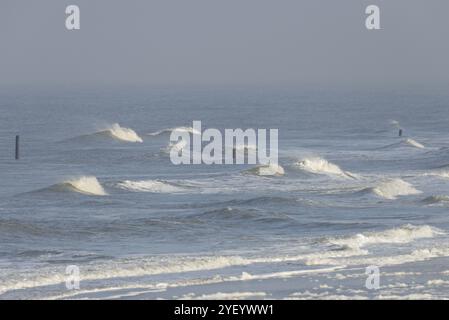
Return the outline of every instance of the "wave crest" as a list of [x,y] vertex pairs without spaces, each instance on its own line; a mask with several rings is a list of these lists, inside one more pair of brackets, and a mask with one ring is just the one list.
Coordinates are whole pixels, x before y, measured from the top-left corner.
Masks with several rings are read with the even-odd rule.
[[393,180],[386,181],[381,183],[375,187],[365,189],[365,190],[373,193],[383,198],[393,200],[399,196],[414,195],[422,193],[422,192],[414,188],[413,185],[400,179],[391,179]]
[[117,187],[125,190],[137,192],[165,193],[177,193],[185,191],[184,189],[178,186],[169,183],[164,181],[156,180],[148,180],[136,181],[124,180],[126,181],[118,182]]
[[133,130],[129,128],[126,128],[122,127],[117,123],[115,123],[109,128],[102,132],[109,134],[112,137],[118,140],[129,142],[137,142],[142,143],[143,141],[141,137],[137,135],[137,133]]
[[424,145],[420,143],[413,139],[409,138],[405,140],[404,139],[403,143],[409,146],[416,147],[414,148],[424,149],[425,147]]
[[355,178],[355,175],[349,172],[343,170],[338,166],[322,158],[318,157],[314,157],[312,158],[306,158],[296,163],[296,165],[300,167],[303,170],[311,173],[318,174],[332,175],[346,177]]
[[71,190],[77,192],[89,195],[103,196],[107,195],[107,194],[102,186],[99,182],[96,177],[92,176],[84,176],[79,178],[68,180],[61,184],[62,186],[67,187]]
[[339,246],[350,249],[359,249],[367,245],[393,243],[408,243],[414,241],[415,239],[430,238],[443,233],[438,229],[427,225],[420,226],[416,226],[408,224],[400,227],[378,232],[372,232],[364,234],[360,233],[352,236],[340,238],[331,238],[327,240],[330,244]]
[[196,130],[192,127],[186,127],[182,126],[184,127],[166,128],[152,133],[148,133],[149,136],[158,136],[162,134],[169,133],[174,132],[172,131],[183,132],[187,132],[191,134],[200,134],[202,133],[197,130]]
[[429,173],[425,173],[424,176],[431,176],[445,179],[449,178],[449,171],[445,170],[437,170]]
[[377,149],[380,149],[378,150],[388,149],[392,149],[400,147],[411,147],[419,149],[425,149],[426,147],[422,144],[413,139],[409,138],[402,140],[400,142],[394,143]]

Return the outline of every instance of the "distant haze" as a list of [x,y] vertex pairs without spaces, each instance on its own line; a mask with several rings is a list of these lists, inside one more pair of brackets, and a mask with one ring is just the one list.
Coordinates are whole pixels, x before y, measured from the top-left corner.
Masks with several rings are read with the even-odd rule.
[[[311,84],[422,84],[449,85],[449,0],[368,0],[129,0],[38,0],[0,0],[0,85],[27,84],[69,85],[76,84],[182,85],[211,84],[277,84],[288,83]],[[67,31],[65,27],[65,7],[72,3],[81,8],[81,31]],[[370,3],[381,7],[381,31],[368,31],[365,27],[365,9]]]

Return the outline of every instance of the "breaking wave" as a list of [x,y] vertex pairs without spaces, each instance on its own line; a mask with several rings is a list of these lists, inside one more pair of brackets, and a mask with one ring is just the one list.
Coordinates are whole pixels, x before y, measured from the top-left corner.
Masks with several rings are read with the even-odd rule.
[[413,139],[409,138],[408,138],[396,143],[394,143],[377,149],[381,150],[384,149],[388,149],[400,147],[411,147],[419,149],[425,149],[425,146],[422,144]]
[[394,179],[387,181],[383,182],[378,185],[374,187],[364,189],[363,191],[369,192],[386,199],[394,200],[399,196],[414,195],[422,193],[422,192],[414,188],[413,185],[400,179]]
[[378,232],[360,233],[352,236],[339,238],[333,238],[327,239],[327,242],[333,245],[340,246],[345,249],[359,249],[367,245],[399,243],[408,243],[414,241],[415,239],[430,238],[443,233],[438,229],[427,225],[420,226],[416,226],[408,224],[400,227]]
[[179,186],[174,185],[164,181],[156,180],[149,180],[135,181],[125,180],[127,181],[119,182],[117,185],[119,188],[130,191],[139,192],[163,193],[178,193],[183,192],[186,190]]
[[110,127],[105,130],[98,133],[99,134],[106,134],[117,140],[128,142],[137,142],[142,143],[143,141],[141,137],[137,135],[137,134],[134,130],[127,128],[121,127],[117,122]]
[[[409,243],[418,239],[431,238],[444,233],[438,229],[427,225],[418,226],[407,225],[396,228],[375,232],[370,232],[338,238],[328,238],[324,240],[328,245],[341,247],[337,250],[323,250],[295,255],[285,254],[274,251],[275,255],[269,255],[246,257],[235,255],[179,256],[129,257],[112,261],[92,262],[85,266],[87,271],[82,279],[88,281],[168,274],[198,271],[215,270],[237,266],[249,266],[255,264],[303,263],[307,265],[335,265],[331,268],[293,270],[257,275],[252,275],[246,272],[237,278],[229,277],[231,281],[239,280],[243,281],[248,280],[278,278],[285,278],[297,275],[319,272],[328,272],[336,270],[346,265],[382,265],[397,264],[430,259],[434,257],[447,256],[449,252],[446,248],[429,250],[425,249],[415,250],[410,254],[389,256],[385,257],[369,256],[367,251],[360,248],[368,245]],[[32,273],[25,279],[21,276],[9,276],[5,282],[0,284],[0,295],[9,291],[48,286],[63,283],[67,280],[63,267],[58,269],[50,268],[40,268],[38,272]],[[167,288],[169,284],[155,284],[156,288]],[[223,281],[224,277],[220,277],[211,280]],[[132,288],[140,286],[133,282]]]
[[243,173],[250,174],[261,176],[281,176],[285,174],[284,168],[282,166],[275,164],[271,164],[267,165],[261,165],[247,170]]
[[428,173],[423,174],[426,176],[432,176],[446,179],[449,178],[449,171],[445,170],[438,170]]
[[96,177],[92,176],[82,176],[82,177],[71,179],[55,185],[46,189],[39,191],[67,191],[81,193],[86,195],[103,196],[107,195],[107,194],[102,186],[99,182]]
[[316,157],[312,158],[306,158],[296,163],[296,165],[303,170],[312,173],[317,174],[321,174],[339,176],[345,177],[356,178],[356,176],[350,172],[344,171],[338,166],[322,158]]
[[149,136],[158,136],[162,134],[169,133],[174,132],[172,131],[183,132],[187,132],[191,134],[200,134],[202,133],[196,130],[192,127],[176,127],[174,128],[168,128],[157,131],[152,133],[148,133]]
[[409,138],[405,140],[404,139],[403,143],[409,146],[416,147],[414,148],[424,149],[425,147],[424,145],[420,143],[415,140]]

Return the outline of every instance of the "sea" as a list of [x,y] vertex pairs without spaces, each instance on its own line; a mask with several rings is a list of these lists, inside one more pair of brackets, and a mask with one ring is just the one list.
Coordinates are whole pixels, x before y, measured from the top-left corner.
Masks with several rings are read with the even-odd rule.
[[[421,87],[393,89],[305,87],[299,86],[269,87],[140,87],[124,86],[93,88],[11,86],[0,88],[0,299],[449,299],[449,95],[447,91]],[[170,159],[170,134],[175,131],[199,134],[192,129],[192,121],[201,121],[204,129],[279,129],[279,167],[270,175],[262,175],[255,165],[183,164],[175,166]],[[20,159],[15,159],[15,136],[20,135]]]

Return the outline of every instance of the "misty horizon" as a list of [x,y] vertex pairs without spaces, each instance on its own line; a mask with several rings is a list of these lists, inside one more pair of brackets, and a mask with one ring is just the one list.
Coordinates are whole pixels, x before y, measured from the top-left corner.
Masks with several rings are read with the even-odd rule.
[[[0,36],[2,49],[0,55],[0,85],[88,86],[117,85],[160,86],[233,85],[334,85],[381,86],[412,85],[444,86],[449,84],[449,43],[444,40],[449,27],[449,3],[445,1],[396,1],[392,3],[381,1],[347,1],[343,3],[328,1],[257,1],[253,0],[217,2],[200,0],[188,1],[129,1],[62,1],[48,0],[36,2],[2,0],[0,11]],[[65,30],[65,7],[71,4],[79,5],[81,13],[81,29],[72,31]],[[381,30],[366,30],[365,25],[365,7],[371,4],[377,4],[381,10]]]

